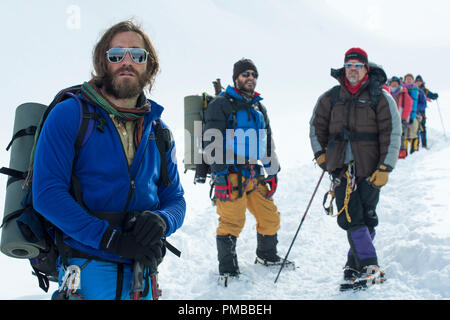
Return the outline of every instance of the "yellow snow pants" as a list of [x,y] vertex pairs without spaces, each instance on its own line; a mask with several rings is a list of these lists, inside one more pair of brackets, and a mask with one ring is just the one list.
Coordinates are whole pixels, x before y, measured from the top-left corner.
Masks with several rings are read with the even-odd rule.
[[[246,217],[246,208],[252,213],[256,220],[256,229],[259,234],[266,235],[272,235],[276,234],[280,227],[280,214],[272,199],[267,199],[268,187],[264,184],[258,184],[257,178],[248,178],[242,177],[242,197],[238,197],[239,193],[237,189],[232,191],[231,197],[231,201],[224,202],[216,200],[217,212],[219,216],[219,222],[217,230],[217,235],[222,236],[230,234],[236,237],[238,237],[244,226]],[[232,173],[228,176],[234,189],[238,186],[238,174]]]

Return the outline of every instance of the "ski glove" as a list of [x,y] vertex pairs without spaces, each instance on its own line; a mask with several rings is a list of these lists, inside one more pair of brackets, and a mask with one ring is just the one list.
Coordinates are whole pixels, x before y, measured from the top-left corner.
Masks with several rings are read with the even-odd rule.
[[161,216],[157,214],[147,210],[142,212],[138,214],[132,227],[131,232],[136,238],[137,242],[138,242],[143,246],[147,246],[152,244],[161,239],[165,234],[167,230],[167,225],[165,221]]
[[269,175],[265,180],[264,178],[264,182],[269,185],[269,191],[266,196],[267,199],[270,199],[275,193],[277,188],[278,182],[278,180],[277,175]]
[[430,99],[434,100],[438,99],[439,96],[438,93],[430,93],[429,96]]
[[408,126],[408,121],[406,119],[402,119],[401,121],[402,129],[402,134],[405,134],[406,130]]
[[315,157],[317,165],[325,171],[326,171],[326,163],[325,152],[321,151],[321,152],[316,153]]
[[161,239],[152,246],[144,246],[140,244],[132,233],[128,232],[123,232],[119,230],[108,227],[103,236],[100,244],[100,248],[106,251],[111,252],[120,256],[138,261],[151,268],[155,268],[158,264],[158,260],[162,259],[162,251],[161,247],[164,246]]
[[226,202],[231,200],[231,194],[233,189],[230,181],[227,176],[228,175],[218,175],[220,176],[215,176],[214,180],[215,190],[215,194],[216,198],[220,201]]
[[376,188],[380,188],[385,185],[388,181],[388,176],[391,171],[392,171],[392,167],[388,166],[389,165],[380,164],[377,168],[376,170],[368,180],[369,184]]

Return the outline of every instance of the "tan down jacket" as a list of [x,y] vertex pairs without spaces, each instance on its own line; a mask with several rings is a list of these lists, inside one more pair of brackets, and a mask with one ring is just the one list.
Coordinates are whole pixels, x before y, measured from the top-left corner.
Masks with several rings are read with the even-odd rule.
[[[374,172],[379,164],[384,164],[394,169],[396,163],[400,146],[401,131],[401,122],[396,103],[388,92],[382,89],[382,85],[386,82],[386,74],[379,66],[370,63],[369,79],[354,96],[345,87],[344,80],[345,72],[344,68],[331,70],[331,75],[339,81],[340,85],[339,100],[332,99],[331,89],[320,96],[314,109],[310,124],[310,139],[313,151],[316,156],[322,152],[326,152],[326,167],[328,172],[332,172],[337,169],[344,168],[348,143],[350,143],[351,153],[355,162],[356,177],[368,177]],[[331,101],[336,101],[333,107]],[[375,101],[377,105],[371,105]]]

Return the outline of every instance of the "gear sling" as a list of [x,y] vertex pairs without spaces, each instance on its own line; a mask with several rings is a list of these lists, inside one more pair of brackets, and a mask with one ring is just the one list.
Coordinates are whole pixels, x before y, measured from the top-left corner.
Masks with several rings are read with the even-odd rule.
[[[90,212],[83,203],[83,199],[80,182],[74,173],[75,164],[80,150],[87,141],[95,128],[101,132],[104,132],[105,119],[95,111],[88,103],[77,96],[81,90],[81,84],[61,90],[47,108],[43,111],[42,117],[37,126],[33,125],[16,132],[8,145],[7,150],[11,147],[16,139],[27,135],[34,136],[34,142],[31,152],[20,156],[25,157],[30,157],[30,162],[28,170],[23,172],[18,170],[2,167],[0,172],[9,176],[8,185],[19,180],[23,180],[23,188],[28,187],[28,192],[22,202],[22,208],[5,216],[3,220],[2,227],[17,218],[17,224],[25,240],[34,243],[41,241],[45,243],[45,248],[40,248],[38,255],[29,259],[34,273],[37,276],[40,288],[47,292],[49,288],[49,281],[58,281],[57,260],[59,255],[64,266],[68,265],[68,257],[75,257],[93,259],[100,259],[74,249],[66,245],[63,240],[63,232],[33,209],[31,193],[32,183],[32,170],[35,150],[41,129],[48,115],[55,106],[66,99],[72,97],[78,102],[81,117],[79,129],[75,144],[75,156],[72,171],[70,192],[76,201],[90,214],[109,222],[111,226],[123,226],[130,217],[130,212],[121,214],[104,212]],[[159,120],[155,120],[153,124],[156,138],[156,144],[161,157],[160,184],[167,185],[172,184],[169,177],[166,158],[166,153],[171,147],[171,134],[168,128],[163,128]],[[164,239],[165,247],[175,254],[179,256],[180,252]],[[118,263],[118,282],[123,281],[123,265]],[[122,286],[118,284],[116,292],[116,299],[120,298]],[[144,295],[150,288],[145,288]]]

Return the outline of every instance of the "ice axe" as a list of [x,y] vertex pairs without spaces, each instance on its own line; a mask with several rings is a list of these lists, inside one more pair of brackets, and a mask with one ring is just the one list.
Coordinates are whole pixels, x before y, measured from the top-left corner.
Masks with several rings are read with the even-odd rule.
[[445,139],[447,139],[446,133],[445,130],[444,123],[440,109],[439,104],[437,99],[436,98],[436,102],[438,110],[440,117],[441,123],[443,128],[444,134]]
[[302,225],[304,221],[308,211],[314,198],[320,184],[325,173],[325,171],[323,171],[315,188],[311,198],[306,209],[293,239],[291,243],[289,248],[280,268],[274,283],[276,283],[278,279],[288,257],[292,247],[294,243]]

